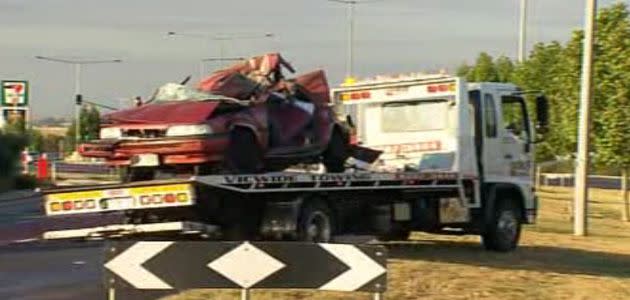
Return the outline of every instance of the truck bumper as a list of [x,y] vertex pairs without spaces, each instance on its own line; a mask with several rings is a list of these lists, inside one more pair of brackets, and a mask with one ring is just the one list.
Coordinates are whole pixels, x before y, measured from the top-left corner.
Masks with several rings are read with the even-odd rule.
[[97,239],[133,235],[155,233],[174,233],[186,235],[201,234],[211,235],[218,234],[219,230],[218,226],[211,225],[194,222],[166,222],[164,223],[136,224],[117,224],[87,228],[50,231],[44,233],[42,238],[47,240],[60,239]]

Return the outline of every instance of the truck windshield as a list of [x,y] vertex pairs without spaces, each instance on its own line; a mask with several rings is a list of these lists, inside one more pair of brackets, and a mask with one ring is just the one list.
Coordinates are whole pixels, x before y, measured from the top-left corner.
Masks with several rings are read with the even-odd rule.
[[382,132],[425,131],[440,130],[446,128],[447,124],[447,117],[448,103],[446,99],[441,99],[437,100],[426,100],[410,101],[387,103],[382,106]]

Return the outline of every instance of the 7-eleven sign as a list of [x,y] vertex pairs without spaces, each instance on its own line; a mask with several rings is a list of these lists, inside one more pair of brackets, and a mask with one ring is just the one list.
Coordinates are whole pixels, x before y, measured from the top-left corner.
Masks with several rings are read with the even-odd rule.
[[28,81],[2,81],[2,85],[1,96],[3,106],[24,106],[28,105]]

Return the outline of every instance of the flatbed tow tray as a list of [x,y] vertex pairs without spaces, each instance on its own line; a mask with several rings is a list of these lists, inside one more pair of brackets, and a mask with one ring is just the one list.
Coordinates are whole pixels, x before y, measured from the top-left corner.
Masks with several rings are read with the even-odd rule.
[[278,172],[280,173],[233,175],[209,175],[192,177],[187,179],[177,179],[142,181],[127,183],[54,188],[41,190],[43,195],[73,192],[153,186],[176,184],[195,183],[222,189],[249,193],[266,192],[299,191],[338,190],[383,189],[422,188],[432,189],[456,188],[460,179],[472,179],[468,177],[459,177],[458,172],[411,172],[389,173],[384,172],[328,173],[320,173]]
[[[461,192],[463,179],[475,179],[471,177],[463,177],[457,172],[420,172],[386,173],[363,172],[349,173],[297,173],[283,172],[275,173],[248,175],[213,175],[194,177],[189,179],[161,180],[127,183],[51,189],[42,192],[46,195],[50,195],[67,193],[100,191],[135,188],[160,188],[164,186],[181,184],[205,186],[220,189],[242,193],[297,192],[324,191],[366,191],[380,189],[400,190],[405,189],[411,190],[442,191],[448,190]],[[99,238],[151,233],[208,234],[212,235],[219,231],[217,226],[193,222],[183,221],[175,222],[140,224],[113,224],[84,228],[48,231],[44,235],[44,239],[89,238]]]
[[437,190],[452,189],[461,187],[461,179],[473,179],[467,177],[463,178],[456,172],[411,172],[389,173],[362,172],[352,173],[294,173],[282,172],[256,175],[216,175],[193,177],[192,180],[202,185],[239,192],[250,193],[277,192],[318,191],[340,191],[384,189],[416,189]]
[[162,180],[142,181],[126,183],[118,183],[95,185],[76,186],[66,187],[57,187],[42,189],[41,192],[43,195],[63,193],[76,192],[97,190],[118,189],[124,188],[143,187],[165,185],[175,184],[179,184],[192,183],[190,178],[185,179],[172,179]]

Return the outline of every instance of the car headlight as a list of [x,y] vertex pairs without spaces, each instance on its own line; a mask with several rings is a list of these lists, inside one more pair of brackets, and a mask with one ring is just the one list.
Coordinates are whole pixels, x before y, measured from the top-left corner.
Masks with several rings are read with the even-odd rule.
[[122,137],[122,130],[119,128],[113,128],[109,127],[111,128],[102,128],[100,131],[100,138],[103,139],[118,139]]
[[172,126],[167,129],[166,136],[172,137],[177,136],[185,136],[202,135],[211,134],[212,130],[210,126],[205,124],[200,125],[178,125]]

